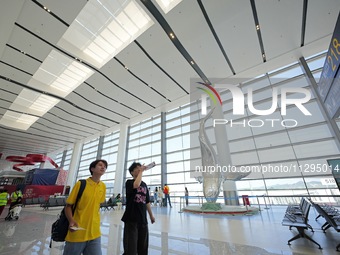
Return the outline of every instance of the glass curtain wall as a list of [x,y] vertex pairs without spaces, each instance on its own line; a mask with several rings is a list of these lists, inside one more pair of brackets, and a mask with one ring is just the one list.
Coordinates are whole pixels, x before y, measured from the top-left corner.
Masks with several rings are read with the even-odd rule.
[[72,155],[73,151],[72,147],[70,150],[69,148],[66,152],[66,154],[63,164],[63,169],[68,171],[70,166]]
[[190,160],[200,160],[200,149],[198,143],[193,145],[190,136],[198,137],[198,126],[199,120],[196,102],[171,110],[166,113],[166,151],[167,179],[167,183],[170,189],[172,202],[180,202],[180,197],[184,197],[185,187],[188,189],[191,203],[198,203],[198,196],[203,196],[202,185],[197,182],[195,178],[191,178],[190,173]]
[[62,151],[63,152],[58,152],[55,156],[54,161],[60,168],[62,161],[64,152]]
[[[247,107],[246,123],[255,119],[261,119],[265,124],[261,128],[249,126],[235,129],[227,125],[227,131],[230,142],[232,164],[241,167],[250,167],[259,171],[252,171],[249,176],[237,182],[237,187],[240,195],[315,195],[328,195],[339,194],[335,184],[326,184],[326,179],[333,178],[326,160],[340,156],[334,139],[318,106],[315,96],[311,91],[312,98],[304,105],[313,116],[306,116],[296,107],[287,107],[287,115],[298,121],[297,127],[284,127],[281,123],[289,118],[281,114],[281,103],[278,99],[278,107],[274,114],[270,115],[270,119],[278,119],[277,125],[266,123],[265,119],[251,113]],[[276,70],[250,82],[241,84],[241,88],[246,95],[248,88],[252,87],[254,105],[255,109],[269,109],[272,102],[272,92],[274,88],[297,88],[301,87],[310,90],[309,83],[303,73],[300,64],[296,63],[280,70]],[[318,56],[307,61],[316,76],[324,62],[324,58]],[[232,119],[231,102],[230,93],[224,95],[225,119]],[[292,202],[293,198],[270,197],[272,204]],[[334,199],[325,198],[324,202],[335,202]],[[240,117],[237,122],[244,121]],[[276,167],[277,171],[270,171]]]
[[91,174],[89,170],[89,166],[91,162],[97,159],[97,154],[99,141],[99,137],[95,139],[94,139],[83,144],[82,152],[80,158],[79,169],[77,173],[77,176],[76,180],[82,179],[86,179],[91,176]]
[[[236,118],[232,113],[232,97],[229,91],[220,92],[223,103],[223,110],[225,119],[240,123],[265,123],[260,128],[249,125],[227,126],[232,165],[252,169],[251,174],[236,183],[240,195],[273,195],[338,195],[339,193],[327,164],[327,159],[339,158],[339,150],[316,101],[315,95],[311,92],[312,98],[304,105],[313,116],[306,116],[297,108],[288,105],[286,116],[281,113],[281,103],[279,97],[277,109],[270,117],[279,121],[271,122],[266,120],[267,116],[256,116],[246,107],[246,116]],[[166,112],[166,118],[167,178],[172,192],[179,196],[184,196],[184,186],[189,187],[190,195],[202,195],[202,185],[189,176],[189,161],[197,161],[196,165],[200,165],[200,144],[190,141],[189,134],[193,137],[198,137],[198,130],[200,110],[196,107],[195,102]],[[240,87],[247,98],[248,88],[252,88],[254,108],[260,110],[270,109],[272,102],[272,94],[274,89],[291,88],[304,88],[310,90],[309,84],[298,62],[288,66],[263,75],[248,82],[242,83]],[[325,53],[306,60],[317,81],[320,75],[324,61]],[[289,198],[271,197],[270,202],[274,204],[280,203],[299,202],[299,198]],[[289,128],[281,124],[290,122],[288,115],[298,121],[298,125]],[[213,146],[215,147],[215,139],[212,128],[207,128],[207,133]],[[337,198],[316,198],[325,202],[336,202]],[[267,171],[272,168],[280,169],[278,171]],[[339,117],[336,121],[339,127]]]
[[[57,153],[55,157],[54,161],[59,167],[63,166],[61,167],[65,170],[69,170],[69,168],[73,151],[73,149],[68,149],[68,150]],[[65,157],[63,160],[63,156],[65,152],[66,153]]]
[[[143,175],[143,181],[147,184],[150,189],[150,195],[154,194],[155,187],[161,186],[161,115],[158,115],[133,125],[130,128],[128,136],[127,165],[127,168],[135,161],[146,165],[152,162],[156,162],[156,166],[151,169],[147,170]],[[124,180],[124,185],[126,180],[132,178],[128,170],[126,170],[126,177]]]
[[116,130],[116,132],[111,133],[104,136],[103,143],[102,154],[101,159],[107,160],[108,164],[108,168],[106,171],[106,173],[102,176],[101,180],[106,184],[106,189],[107,187],[106,194],[107,198],[108,198],[114,195],[113,193],[113,189],[115,181],[116,169],[117,158],[119,139],[120,132]]
[[[287,105],[287,115],[282,114],[280,96],[276,110],[268,119],[274,119],[278,121],[272,122],[266,120],[267,116],[254,115],[246,105],[246,116],[236,118],[232,113],[232,97],[229,91],[220,92],[223,103],[223,111],[225,119],[232,119],[237,123],[262,122],[261,128],[250,125],[238,125],[237,128],[227,125],[227,129],[232,165],[251,169],[251,174],[241,180],[236,182],[239,195],[267,195],[271,196],[280,195],[338,195],[339,193],[327,164],[327,159],[339,158],[339,150],[336,145],[335,140],[319,107],[315,95],[311,92],[312,99],[304,105],[313,116],[306,116],[296,107]],[[166,170],[166,176],[174,202],[179,202],[179,197],[184,196],[184,187],[188,188],[190,196],[202,196],[202,185],[190,176],[190,163],[194,162],[200,165],[201,157],[199,141],[190,141],[190,137],[198,137],[198,132],[200,117],[199,102],[194,102],[169,111],[165,113],[165,124]],[[136,161],[146,164],[155,161],[157,166],[146,172],[143,179],[148,185],[152,195],[155,188],[161,186],[161,116],[157,115],[129,127],[126,163],[127,167]],[[302,70],[300,64],[296,62],[279,70],[273,71],[239,85],[247,99],[248,88],[252,88],[254,108],[260,110],[270,109],[272,103],[272,94],[274,89],[291,88],[304,88],[311,91],[309,83]],[[115,132],[105,136],[101,156],[109,162],[109,170],[104,178],[108,188],[108,195],[112,194],[112,185],[115,179],[119,132]],[[90,177],[88,166],[97,157],[99,137],[84,144],[81,157],[77,179]],[[308,64],[317,82],[320,76],[325,58],[325,53],[307,59]],[[272,197],[270,202],[274,204],[294,202],[292,198]],[[214,148],[216,143],[212,126],[206,129],[209,138]],[[281,123],[290,123],[287,116],[296,120],[299,124],[293,127],[287,127]],[[291,169],[288,171],[267,171],[270,167],[280,169]],[[124,181],[132,177],[127,170]],[[335,118],[336,123],[340,128],[340,118]],[[334,202],[327,199],[324,202]]]

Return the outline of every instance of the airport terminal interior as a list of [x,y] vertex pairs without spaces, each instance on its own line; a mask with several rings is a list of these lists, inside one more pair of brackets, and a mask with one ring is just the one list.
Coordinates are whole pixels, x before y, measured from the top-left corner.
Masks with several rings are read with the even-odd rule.
[[[208,215],[180,213],[178,205],[174,204],[172,208],[160,207],[152,207],[157,221],[149,227],[149,255],[172,254],[184,255],[191,254],[207,254],[218,255],[223,254],[252,255],[256,254],[267,255],[302,255],[319,254],[334,255],[339,253],[335,251],[335,247],[339,242],[339,232],[327,230],[326,234],[321,231],[321,225],[325,222],[321,219],[315,222],[316,213],[311,211],[311,222],[315,232],[307,231],[311,237],[323,246],[321,250],[316,245],[305,239],[294,240],[291,245],[287,245],[287,240],[291,238],[296,234],[295,230],[290,231],[288,227],[282,227],[281,222],[287,207],[281,206],[272,206],[267,209],[263,206],[260,213],[253,215]],[[49,248],[50,240],[50,227],[60,209],[55,208],[45,211],[38,207],[31,206],[23,209],[21,217],[18,221],[5,222],[1,217],[1,254],[35,255],[42,254],[61,255],[64,243],[52,242],[52,248]],[[103,254],[123,254],[122,231],[123,224],[120,220],[124,210],[111,210],[109,211],[101,211],[102,250]]]
[[[340,148],[340,15],[339,0],[92,0],[68,1],[64,0],[4,0],[1,4],[0,19],[0,190],[7,189],[11,193],[19,187],[24,195],[18,218],[5,219],[9,212],[9,203],[0,216],[0,255],[63,254],[64,242],[53,242],[50,249],[51,227],[76,182],[90,177],[89,164],[97,159],[105,159],[109,165],[101,179],[106,185],[106,201],[121,193],[123,206],[102,204],[100,211],[102,254],[123,254],[123,223],[121,219],[125,209],[125,181],[132,178],[127,168],[135,161],[147,165],[153,161],[157,165],[143,172],[143,181],[148,185],[152,210],[157,221],[149,224],[149,254],[207,254],[274,255],[340,254]],[[169,186],[171,203],[155,198],[156,190],[163,190],[165,183]]]

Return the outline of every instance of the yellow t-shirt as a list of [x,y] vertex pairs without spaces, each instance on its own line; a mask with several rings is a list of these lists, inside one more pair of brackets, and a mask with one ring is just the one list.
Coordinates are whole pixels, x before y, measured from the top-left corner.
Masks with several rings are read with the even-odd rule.
[[[94,182],[90,177],[86,181],[86,185],[83,193],[81,197],[78,202],[73,218],[78,223],[78,227],[84,228],[86,230],[79,230],[72,232],[68,231],[68,233],[65,240],[71,242],[83,242],[95,239],[101,236],[100,227],[100,203],[104,202],[105,200],[106,187],[104,183],[100,181],[99,183]],[[66,202],[68,204],[75,204],[76,199],[78,192],[80,188],[80,182],[78,181],[71,192]]]

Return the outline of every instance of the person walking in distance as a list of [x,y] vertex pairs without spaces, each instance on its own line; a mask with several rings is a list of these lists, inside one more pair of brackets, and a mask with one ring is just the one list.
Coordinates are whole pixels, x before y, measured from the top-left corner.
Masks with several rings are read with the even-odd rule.
[[170,199],[170,190],[167,184],[165,184],[163,191],[163,192],[165,195],[165,201],[169,201],[168,202],[170,206],[171,207],[172,207]]
[[186,206],[188,206],[188,204],[189,192],[186,186],[185,189],[185,194]]
[[154,194],[154,205],[157,206],[158,198],[158,189],[159,188],[155,187]]
[[143,172],[146,170],[146,166],[140,164],[140,163],[135,162],[129,167],[129,171],[133,178],[134,179],[127,180],[125,184],[126,192],[126,208],[122,218],[124,225],[123,243],[124,255],[148,255],[149,238],[148,223],[146,215],[147,211],[152,225],[155,221],[151,208],[149,191],[146,183],[142,181]]
[[81,197],[78,202],[74,213],[72,216],[72,208],[75,203],[81,184],[80,180],[77,182],[71,192],[66,202],[65,213],[69,223],[69,230],[65,239],[66,243],[64,249],[63,255],[82,255],[80,254],[89,255],[102,255],[101,246],[100,217],[100,204],[105,202],[106,192],[106,185],[100,180],[101,176],[105,173],[108,165],[106,160],[99,159],[92,162],[89,167],[91,175],[86,181],[85,188]]
[[162,187],[158,187],[158,201],[161,208],[163,205],[163,192],[161,188]]

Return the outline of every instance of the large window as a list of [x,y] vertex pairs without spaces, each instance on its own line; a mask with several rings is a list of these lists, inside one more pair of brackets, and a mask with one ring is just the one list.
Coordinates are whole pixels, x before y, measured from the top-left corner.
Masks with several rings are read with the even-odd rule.
[[77,173],[77,180],[81,179],[85,179],[91,176],[91,174],[89,170],[89,166],[93,161],[97,159],[97,154],[99,141],[99,137],[95,139],[84,143],[81,156],[79,165],[79,169]]
[[[161,120],[161,116],[157,115],[142,122],[132,125],[130,128],[128,136],[127,166],[128,167],[135,161],[146,165],[152,162],[156,162],[156,166],[153,168],[144,172],[143,176],[143,180],[149,187],[152,192],[155,187],[161,186]],[[130,174],[127,170],[126,175],[126,179],[132,178]]]
[[[223,102],[223,115],[226,120],[234,120],[235,126],[226,125],[227,138],[225,142],[229,144],[230,155],[219,155],[219,157],[230,156],[232,165],[238,169],[245,168],[251,172],[248,176],[235,182],[240,195],[264,195],[273,196],[268,200],[272,203],[283,203],[294,202],[294,198],[280,198],[279,195],[340,195],[339,191],[336,186],[327,181],[333,178],[327,164],[327,159],[340,157],[336,139],[309,83],[302,70],[301,65],[297,62],[236,85],[241,89],[247,99],[248,93],[252,93],[252,99],[253,108],[260,110],[268,109],[273,105],[275,109],[272,114],[264,116],[253,113],[245,99],[245,115],[233,115],[233,98],[229,90],[219,91]],[[203,196],[202,185],[190,174],[193,170],[192,165],[202,165],[200,142],[198,138],[201,116],[200,102],[196,101],[168,111],[163,115],[157,115],[130,126],[127,139],[127,148],[118,147],[120,131],[105,135],[99,143],[99,138],[84,143],[82,151],[77,179],[84,178],[91,176],[87,166],[97,157],[97,150],[101,150],[102,158],[108,161],[109,167],[102,179],[106,184],[108,189],[107,194],[111,195],[113,191],[113,186],[116,181],[116,168],[118,149],[123,149],[127,151],[125,162],[128,168],[134,160],[146,164],[155,161],[157,166],[145,172],[142,179],[149,185],[152,196],[154,188],[165,182],[169,185],[173,201],[179,201],[179,197],[184,196],[185,187],[188,188],[190,196]],[[277,105],[273,104],[273,91],[281,92],[283,88],[303,88],[311,92],[311,99],[302,105],[313,115],[307,116],[297,107],[292,104],[285,105],[285,101],[281,101],[281,93],[277,98]],[[307,59],[307,63],[318,83],[325,57],[325,53]],[[215,136],[211,118],[206,124],[206,133],[214,149],[218,140]],[[65,159],[64,167],[67,171],[67,159],[71,158],[72,150]],[[124,182],[131,177],[126,168],[126,172]],[[286,98],[291,99],[296,95],[288,93]],[[336,123],[340,128],[340,118],[335,118]],[[166,169],[161,169],[161,163],[165,163]],[[161,128],[165,126],[165,133],[161,134]],[[284,125],[285,123],[292,124],[295,119],[296,125]],[[161,179],[164,173],[167,180]],[[274,123],[267,119],[275,119]],[[60,154],[56,159],[60,161]],[[98,148],[101,143],[102,147]]]
[[[313,116],[305,116],[295,105],[287,105],[285,116],[282,111],[281,99],[279,95],[275,112],[268,116],[262,116],[256,115],[249,110],[248,105],[244,106],[246,115],[235,118],[233,114],[233,99],[229,90],[220,92],[223,103],[223,110],[225,119],[231,119],[239,124],[234,126],[226,125],[232,165],[257,170],[252,172],[245,178],[236,182],[239,195],[303,195],[340,194],[335,186],[326,185],[319,179],[332,178],[325,159],[338,157],[339,150],[325,118],[320,109],[316,98],[313,94],[308,80],[303,73],[299,63],[295,63],[238,85],[247,99],[249,89],[253,95],[253,105],[255,109],[262,110],[269,109],[272,104],[273,91],[285,88],[304,88],[311,92],[311,100],[303,105]],[[175,194],[183,197],[184,191],[184,186],[188,186],[192,194],[202,195],[202,186],[188,174],[190,170],[190,162],[196,162],[200,165],[201,157],[200,147],[198,141],[198,128],[201,117],[199,107],[193,101],[192,103],[166,112],[167,181]],[[324,54],[306,60],[317,80],[320,74],[320,70],[324,62]],[[216,138],[208,120],[206,131],[212,145],[216,149]],[[292,120],[296,120],[297,124],[292,127],[281,124]],[[272,197],[271,202],[275,203],[284,201],[282,199]],[[293,94],[289,93],[286,98],[292,99]],[[267,119],[275,119],[275,122],[268,122]],[[265,123],[260,127],[255,127],[259,123]],[[255,125],[241,124],[250,122]],[[338,127],[340,121],[337,117]]]
[[106,160],[108,163],[108,167],[105,174],[103,175],[101,179],[106,185],[106,196],[110,198],[113,194],[113,189],[115,181],[116,168],[117,162],[117,155],[118,151],[119,139],[120,132],[116,130],[116,132],[111,133],[104,136],[103,141],[102,155],[101,158],[102,159]]
[[72,156],[73,150],[74,149],[66,149],[68,150],[57,153],[54,160],[56,164],[60,167],[65,170],[69,170],[69,168]]
[[54,162],[60,167],[62,163],[63,155],[65,153],[61,152],[58,152],[60,153],[57,153],[54,159]]
[[[238,194],[258,195],[265,194],[270,196],[287,195],[326,195],[339,194],[338,189],[333,185],[328,185],[320,180],[332,177],[326,161],[328,158],[337,157],[339,150],[315,97],[311,91],[312,97],[310,101],[304,105],[313,116],[305,116],[297,107],[287,107],[287,116],[282,116],[280,109],[281,105],[280,100],[275,118],[282,120],[289,118],[296,119],[298,123],[297,127],[288,128],[280,126],[273,128],[251,128],[235,130],[228,129],[229,136],[237,138],[230,141],[233,163],[240,165],[245,164],[263,166],[260,173],[252,173],[244,179],[237,182]],[[280,70],[276,70],[266,75],[262,78],[243,85],[243,88],[251,86],[260,82],[262,86],[258,88],[258,102],[253,105],[260,108],[265,107],[266,101],[271,101],[270,97],[265,96],[266,90],[268,95],[273,88],[294,87],[301,87],[311,90],[307,78],[303,75],[299,64],[296,63]],[[324,54],[307,59],[309,67],[318,82],[324,61]],[[270,197],[272,203],[292,202],[293,198],[288,198]],[[268,171],[269,166],[278,168],[286,171]],[[325,198],[324,202],[329,202],[329,198]],[[253,116],[249,112],[248,119]],[[241,146],[247,144],[251,146]]]
[[199,201],[193,197],[203,195],[202,189],[202,185],[198,183],[196,179],[192,177],[190,173],[192,169],[190,163],[194,158],[196,154],[192,152],[198,149],[198,143],[193,143],[191,136],[198,138],[198,122],[199,120],[197,111],[192,109],[197,109],[196,102],[171,110],[166,113],[166,154],[167,176],[167,183],[170,188],[172,200],[175,202],[179,202],[179,197],[184,196],[185,186],[188,189],[191,201]]

